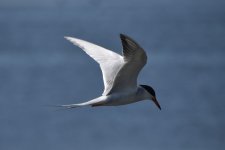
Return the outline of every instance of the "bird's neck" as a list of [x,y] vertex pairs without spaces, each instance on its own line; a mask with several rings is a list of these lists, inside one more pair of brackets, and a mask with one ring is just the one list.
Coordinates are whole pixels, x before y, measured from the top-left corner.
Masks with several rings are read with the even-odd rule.
[[149,94],[143,87],[139,86],[138,87],[137,92],[137,96],[141,97],[139,98],[143,100],[145,99],[148,99],[149,98]]

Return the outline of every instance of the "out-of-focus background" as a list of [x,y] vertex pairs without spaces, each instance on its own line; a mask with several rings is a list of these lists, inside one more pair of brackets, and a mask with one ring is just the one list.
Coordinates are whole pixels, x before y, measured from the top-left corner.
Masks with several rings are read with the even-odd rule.
[[[92,149],[119,150],[200,150],[225,150],[225,145],[225,17],[225,1],[219,0],[117,0],[108,1],[98,0],[40,0],[36,1],[24,0],[0,0],[0,150],[7,150],[45,150],[49,149],[56,150]],[[92,42],[121,53],[121,43],[119,37],[119,33],[127,34],[137,41],[146,50],[149,57],[148,63],[142,71],[139,77],[139,83],[153,85],[162,108],[160,112],[153,103],[146,101],[124,106],[116,107],[82,108],[58,111],[46,105],[65,104],[81,102],[98,96],[102,93],[103,87],[102,78],[99,66],[79,48],[74,46],[63,38],[65,35],[80,38]]]

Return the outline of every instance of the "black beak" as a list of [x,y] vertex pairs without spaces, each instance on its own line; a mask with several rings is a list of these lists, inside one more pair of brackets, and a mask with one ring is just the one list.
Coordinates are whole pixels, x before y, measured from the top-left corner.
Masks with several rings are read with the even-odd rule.
[[156,98],[157,97],[152,97],[153,102],[155,103],[157,107],[161,110],[161,107]]

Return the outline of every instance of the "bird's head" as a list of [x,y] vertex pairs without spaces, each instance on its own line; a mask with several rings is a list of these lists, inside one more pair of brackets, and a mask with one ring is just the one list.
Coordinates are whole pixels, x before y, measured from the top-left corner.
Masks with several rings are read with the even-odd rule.
[[156,95],[154,90],[151,86],[145,85],[139,85],[146,90],[148,92],[150,100],[152,100],[161,111],[161,107],[156,98]]

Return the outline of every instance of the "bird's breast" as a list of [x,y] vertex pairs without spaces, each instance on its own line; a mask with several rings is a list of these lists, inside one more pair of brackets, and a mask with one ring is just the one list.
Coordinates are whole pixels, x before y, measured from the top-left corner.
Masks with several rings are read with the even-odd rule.
[[110,95],[108,95],[107,99],[107,103],[104,105],[112,106],[123,105],[131,103],[138,102],[138,101],[142,100],[142,99],[138,93],[137,92],[136,90],[135,92],[131,92],[117,93]]

